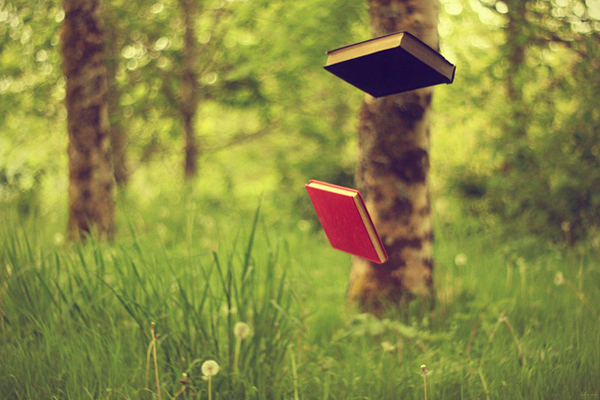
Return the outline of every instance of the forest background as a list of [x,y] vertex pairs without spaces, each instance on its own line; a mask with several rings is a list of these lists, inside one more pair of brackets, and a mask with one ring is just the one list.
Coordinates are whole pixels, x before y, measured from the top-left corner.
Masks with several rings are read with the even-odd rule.
[[[315,308],[324,298],[336,305],[309,326],[318,327],[310,340],[334,337],[335,326],[345,326],[341,315],[346,282],[345,255],[331,255],[303,187],[310,178],[353,187],[358,110],[364,94],[323,71],[325,51],[371,37],[364,1],[296,1],[234,0],[203,1],[195,13],[198,97],[194,128],[198,163],[193,169],[185,161],[186,136],[182,120],[182,93],[185,89],[185,1],[106,1],[102,14],[106,31],[111,90],[111,125],[125,137],[118,190],[116,243],[127,248],[138,240],[161,244],[160,249],[191,258],[229,248],[241,226],[270,237],[288,238],[295,263],[315,272],[328,263],[340,269],[328,276],[336,290],[306,286],[301,310]],[[491,253],[504,281],[520,280],[517,296],[533,296],[525,287],[532,285],[533,273],[543,273],[547,284],[569,267],[580,284],[574,287],[574,303],[593,316],[578,335],[592,332],[597,323],[599,277],[600,155],[600,0],[560,0],[441,0],[439,22],[442,55],[458,66],[454,83],[435,88],[431,160],[431,178],[436,238],[436,280],[445,288],[453,287],[456,309],[473,307],[472,300],[458,299],[487,286],[475,277],[486,267],[484,254]],[[65,16],[60,1],[0,1],[0,201],[3,227],[2,290],[3,329],[17,329],[11,304],[19,302],[12,285],[21,257],[37,265],[53,253],[60,260],[67,245],[66,234],[68,182],[65,89],[60,50],[60,26]],[[492,395],[502,389],[507,377],[487,378],[480,366],[464,370],[459,386],[438,386],[438,394]],[[73,382],[58,386],[51,378],[36,389],[31,380],[3,369],[2,380],[17,398],[44,390],[65,395]],[[597,343],[585,361],[579,360],[579,380],[566,388],[599,396],[589,377],[600,372]],[[30,287],[56,292],[66,311],[80,307],[83,290],[60,294],[60,273],[45,280],[39,271]],[[94,290],[102,299],[113,291],[129,317],[137,316],[127,301],[126,285],[104,280]],[[287,357],[277,378],[286,396],[296,389]],[[472,342],[482,320],[493,318],[480,298],[472,329],[462,335]],[[261,385],[248,376],[242,389],[229,382],[228,391],[247,394]],[[83,264],[103,265],[93,249],[79,248]],[[111,386],[100,379],[86,389],[96,394]],[[319,397],[334,390],[333,373],[329,385],[319,380]],[[529,329],[524,316],[521,326],[509,339],[526,336]],[[480,261],[464,270],[469,247]],[[142,387],[144,362],[140,362],[134,379]],[[31,372],[36,364],[24,355],[23,371]],[[546,257],[563,260],[564,267],[548,266]],[[260,228],[250,223],[260,203]],[[491,323],[485,339],[491,342],[498,327]],[[306,378],[299,386],[307,394],[313,378]],[[4,356],[15,355],[16,347],[3,347]],[[149,321],[137,322],[147,335]],[[164,351],[178,346],[165,340]],[[519,346],[519,364],[527,364]],[[403,332],[406,344],[416,338]],[[494,311],[519,308],[501,305]],[[422,355],[421,344],[410,350]],[[431,336],[416,337],[434,343]],[[455,310],[457,320],[467,317]],[[545,287],[538,292],[553,296]]]
[[[562,237],[561,223],[568,223],[576,237],[588,235],[597,225],[600,146],[595,142],[600,117],[596,108],[598,56],[598,6],[596,2],[522,2],[518,9],[526,18],[511,17],[506,2],[442,2],[439,27],[443,55],[459,66],[456,84],[436,88],[432,153],[434,198],[438,207],[457,197],[467,210],[490,222],[556,238]],[[301,184],[311,178],[352,186],[355,160],[355,129],[362,93],[326,74],[321,67],[327,50],[370,37],[364,2],[285,6],[278,2],[216,2],[203,3],[195,23],[198,56],[195,68],[200,83],[196,123],[198,169],[193,171],[193,190],[211,210],[253,209],[260,194],[274,222],[295,223],[297,215],[315,222]],[[183,11],[177,2],[116,2],[107,5],[103,15],[109,40],[108,53],[113,89],[111,123],[126,134],[121,188],[140,206],[176,200],[183,185],[186,139],[181,120],[181,88],[185,86],[182,58],[185,52]],[[0,16],[2,41],[0,181],[3,201],[12,200],[23,211],[57,216],[64,212],[67,196],[65,81],[62,72],[59,36],[64,13],[59,2],[43,1],[31,3],[3,2]]]
[[[568,223],[575,237],[585,236],[597,226],[600,148],[596,141],[599,116],[596,108],[598,56],[598,2],[530,1],[509,9],[506,2],[489,1],[442,1],[439,28],[443,55],[459,66],[455,84],[436,88],[432,152],[433,197],[439,215],[452,199],[488,222],[558,239],[563,236],[561,224]],[[352,186],[354,173],[356,120],[362,93],[328,75],[321,68],[327,50],[370,37],[365,5],[362,1],[287,5],[277,2],[215,2],[203,2],[195,21],[199,91],[195,128],[197,167],[193,172],[193,192],[207,204],[200,209],[209,216],[220,210],[253,209],[260,194],[273,222],[296,224],[297,216],[315,222],[303,192],[303,183],[312,178]],[[130,202],[140,206],[177,201],[184,179],[186,137],[181,115],[185,49],[183,12],[178,2],[115,2],[108,4],[103,14],[107,30],[113,129],[123,130],[126,148],[118,177]],[[65,211],[67,180],[65,86],[59,49],[60,25],[64,16],[60,2],[44,1],[25,3],[2,1],[0,15],[1,52],[0,177],[2,199],[17,204],[21,211],[59,217]]]

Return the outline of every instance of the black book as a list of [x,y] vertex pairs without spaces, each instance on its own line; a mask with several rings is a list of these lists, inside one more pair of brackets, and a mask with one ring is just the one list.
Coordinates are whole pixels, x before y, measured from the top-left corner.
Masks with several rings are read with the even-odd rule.
[[399,93],[443,83],[450,84],[454,78],[455,66],[446,60],[443,56],[410,33],[402,31],[393,33],[329,51],[325,69],[340,78],[374,97],[380,97]]

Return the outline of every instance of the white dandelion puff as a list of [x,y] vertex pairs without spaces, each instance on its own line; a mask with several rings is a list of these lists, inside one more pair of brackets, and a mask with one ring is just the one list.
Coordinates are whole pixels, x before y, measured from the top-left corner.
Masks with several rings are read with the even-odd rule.
[[234,326],[234,334],[236,337],[236,343],[234,361],[234,374],[237,374],[238,371],[239,359],[241,348],[241,342],[250,335],[251,329],[249,325],[243,322],[237,322]]
[[565,283],[565,279],[563,273],[561,272],[557,272],[554,279],[554,284],[558,286],[562,285]]
[[220,370],[220,368],[217,362],[213,360],[206,360],[202,365],[201,370],[204,376],[209,377],[210,377],[214,376],[218,374]]
[[243,322],[237,322],[234,326],[234,335],[242,340],[246,338],[250,335],[250,326],[247,324]]
[[393,345],[388,341],[383,341],[382,343],[381,341],[381,346],[384,352],[390,352],[390,353],[395,351],[396,347]]
[[220,368],[217,362],[213,360],[207,360],[201,365],[201,370],[203,374],[208,380],[208,390],[209,400],[212,400],[212,377],[218,374]]
[[468,260],[467,255],[463,253],[460,253],[455,256],[454,262],[456,266],[464,266],[466,265]]

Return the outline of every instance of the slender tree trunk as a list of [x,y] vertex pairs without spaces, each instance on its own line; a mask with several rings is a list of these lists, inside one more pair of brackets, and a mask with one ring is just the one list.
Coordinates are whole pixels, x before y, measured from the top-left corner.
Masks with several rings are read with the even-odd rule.
[[189,180],[195,177],[198,169],[199,145],[196,135],[194,125],[195,117],[198,105],[198,79],[196,71],[197,57],[196,49],[198,45],[195,33],[195,18],[197,14],[197,0],[180,0],[181,9],[183,14],[185,27],[181,98],[180,110],[185,134],[185,167],[184,165],[185,178]]
[[523,85],[521,72],[524,66],[527,44],[529,39],[525,31],[527,28],[527,21],[525,15],[527,11],[527,0],[507,0],[508,10],[507,16],[508,22],[505,29],[506,33],[506,41],[505,48],[508,64],[506,80],[506,88],[508,101],[511,106],[511,116],[508,120],[510,125],[507,128],[511,133],[514,138],[524,138],[527,134],[527,123],[528,119],[523,100]]
[[106,58],[107,74],[108,98],[108,105],[110,125],[111,157],[113,165],[115,182],[121,189],[126,186],[129,179],[129,171],[126,151],[128,139],[127,131],[123,128],[122,121],[122,110],[120,106],[121,93],[117,86],[116,77],[119,64],[120,53],[119,36],[119,30],[117,22],[117,17],[112,8],[108,8],[104,13],[104,18],[107,35],[106,36],[106,42],[107,54]]
[[[532,39],[532,30],[527,18],[528,0],[507,0],[507,23],[504,28],[505,40],[502,50],[507,66],[505,74],[504,87],[506,94],[506,107],[501,124],[503,134],[495,144],[504,156],[504,162],[500,169],[499,177],[504,178],[505,182],[500,183],[500,189],[504,192],[511,193],[515,192],[520,193],[528,191],[531,187],[511,184],[511,182],[522,181],[524,176],[538,174],[539,166],[534,153],[532,150],[528,133],[530,122],[529,104],[524,100],[524,89],[527,77],[531,71],[526,64],[526,55],[528,46]],[[536,190],[551,190],[546,184]]]
[[127,159],[127,142],[128,136],[126,131],[120,122],[120,118],[117,114],[122,111],[118,106],[119,93],[115,92],[114,82],[111,85],[109,106],[111,118],[111,127],[110,131],[111,145],[111,157],[114,167],[114,176],[116,184],[122,189],[126,187],[129,180],[129,171]]
[[[352,267],[348,296],[350,302],[357,302],[363,310],[379,313],[389,306],[398,307],[417,295],[431,301],[433,297],[433,271],[431,207],[428,179],[429,171],[430,119],[431,112],[432,87],[376,99],[367,95],[362,105],[358,130],[358,157],[356,180],[387,251],[390,260],[380,266],[364,259],[354,258]],[[373,37],[406,29],[436,50],[440,46],[437,29],[438,0],[368,0]]]
[[108,118],[107,90],[103,32],[100,25],[99,4],[98,0],[63,0],[65,15],[62,32],[62,48],[64,72],[67,79],[66,92],[66,102],[69,139],[68,149],[70,182],[69,187],[69,212],[68,233],[71,238],[79,240],[89,233],[105,238],[111,238],[114,231],[114,183],[113,170],[110,158],[110,126]]

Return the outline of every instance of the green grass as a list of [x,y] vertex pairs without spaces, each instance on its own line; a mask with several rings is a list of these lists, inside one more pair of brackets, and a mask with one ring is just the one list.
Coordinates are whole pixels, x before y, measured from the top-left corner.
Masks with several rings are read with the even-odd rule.
[[[0,214],[0,391],[2,399],[58,398],[63,399],[107,398],[112,399],[159,398],[153,359],[147,357],[152,340],[151,323],[156,323],[156,351],[161,398],[208,398],[208,382],[202,378],[201,364],[210,359],[217,361],[222,369],[211,381],[212,399],[424,399],[422,364],[427,365],[427,399],[551,399],[600,398],[600,251],[589,242],[570,249],[529,239],[500,240],[478,223],[438,223],[436,243],[436,309],[429,313],[416,301],[406,310],[381,320],[346,309],[344,301],[351,257],[331,249],[322,236],[299,228],[274,227],[257,213],[219,219],[183,207],[177,216],[155,210],[146,217],[130,210],[121,217],[119,239],[112,245],[92,242],[82,245],[64,243],[55,222],[42,219],[22,219],[6,209]],[[251,325],[252,335],[241,342],[237,375],[233,370],[236,347],[233,325],[240,320]],[[189,376],[185,390],[180,382],[183,372]],[[565,280],[554,282],[560,271]]]

